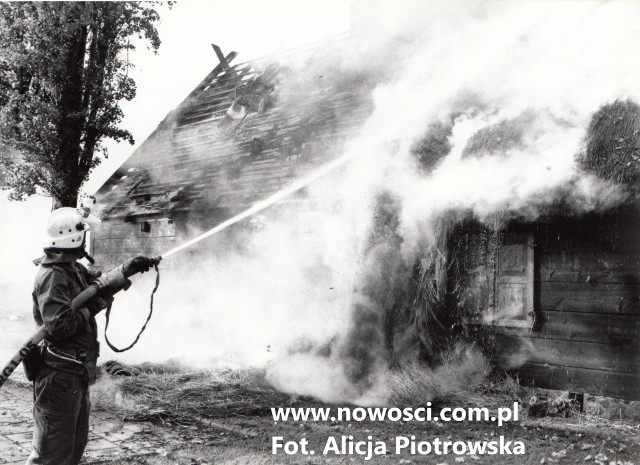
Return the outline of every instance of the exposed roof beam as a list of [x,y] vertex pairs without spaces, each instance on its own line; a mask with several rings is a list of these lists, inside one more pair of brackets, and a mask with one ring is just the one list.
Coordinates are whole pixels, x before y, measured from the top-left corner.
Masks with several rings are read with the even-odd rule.
[[192,94],[196,93],[206,88],[217,75],[224,70],[226,71],[230,70],[235,73],[235,70],[230,66],[230,62],[234,60],[237,57],[238,53],[234,51],[231,52],[224,57],[219,47],[213,44],[212,45],[220,62],[193,91]]
[[232,69],[229,64],[227,57],[225,57],[220,48],[220,47],[215,44],[211,44],[217,57],[218,58],[220,63],[223,67],[225,70],[229,71]]

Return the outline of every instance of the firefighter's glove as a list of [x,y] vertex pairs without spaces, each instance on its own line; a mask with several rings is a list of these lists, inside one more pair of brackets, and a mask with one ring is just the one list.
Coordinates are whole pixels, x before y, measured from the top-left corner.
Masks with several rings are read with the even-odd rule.
[[98,288],[100,290],[108,289],[114,291],[119,290],[126,286],[127,281],[126,277],[120,269],[115,269],[101,275],[95,279],[94,283]]
[[125,264],[126,274],[130,276],[137,273],[143,273],[147,271],[158,263],[158,259],[150,257],[142,256],[137,256]]

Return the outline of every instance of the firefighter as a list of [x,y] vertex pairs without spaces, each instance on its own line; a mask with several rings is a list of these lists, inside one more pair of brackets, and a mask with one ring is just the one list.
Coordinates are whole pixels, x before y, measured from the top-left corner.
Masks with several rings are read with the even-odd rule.
[[[34,382],[34,403],[33,412],[35,427],[33,438],[33,448],[26,465],[77,465],[81,459],[88,439],[90,401],[88,388],[96,380],[96,363],[99,353],[95,315],[105,308],[113,299],[112,290],[106,286],[82,308],[73,312],[70,305],[73,298],[92,282],[100,283],[99,274],[91,271],[76,261],[84,257],[93,262],[85,250],[86,232],[99,221],[86,210],[65,207],[53,211],[48,220],[44,245],[45,255],[34,262],[39,266],[34,285],[33,295],[33,315],[37,324],[44,327],[46,334],[37,371],[29,376]],[[148,271],[153,264],[152,259],[140,255],[124,265],[138,272]]]

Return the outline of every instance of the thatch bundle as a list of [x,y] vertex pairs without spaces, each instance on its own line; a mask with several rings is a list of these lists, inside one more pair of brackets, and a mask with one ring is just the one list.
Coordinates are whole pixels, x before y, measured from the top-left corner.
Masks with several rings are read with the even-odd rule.
[[275,391],[265,380],[263,370],[246,368],[242,369],[216,369],[208,371],[186,371],[186,368],[170,363],[166,365],[159,364],[125,365],[115,362],[129,372],[131,376],[103,375],[93,388],[95,395],[94,408],[99,411],[114,412],[126,421],[146,421],[167,426],[197,426],[215,419],[237,416],[265,416],[269,414],[273,405],[289,405],[298,401],[297,397]]
[[438,121],[428,126],[427,130],[423,136],[411,149],[412,154],[417,160],[422,168],[427,171],[432,169],[451,151],[451,145],[448,138],[452,133],[452,123],[446,124]]
[[450,258],[449,241],[455,222],[453,215],[445,213],[437,219],[433,231],[434,237],[421,258],[416,269],[413,292],[408,296],[408,305],[410,312],[413,329],[424,350],[431,360],[447,343],[447,339],[455,335],[454,327],[458,322],[458,315],[449,310],[447,298],[449,293],[448,284],[448,272],[451,265]]
[[593,115],[587,134],[585,152],[579,156],[580,165],[585,170],[603,178],[619,184],[637,184],[640,179],[640,105],[630,100],[618,100],[612,103],[604,105]]
[[423,405],[427,402],[450,404],[454,402],[458,405],[471,404],[475,392],[481,385],[489,369],[487,360],[474,345],[457,341],[440,353],[435,367],[431,368],[416,364],[404,366],[390,373],[388,381],[391,392],[391,403],[398,406],[410,406]]
[[472,135],[469,139],[462,153],[463,157],[479,156],[486,155],[499,155],[516,148],[522,148],[524,144],[525,133],[532,127],[535,117],[534,113],[530,111],[526,111],[516,117],[511,119],[504,119],[497,123],[481,129]]

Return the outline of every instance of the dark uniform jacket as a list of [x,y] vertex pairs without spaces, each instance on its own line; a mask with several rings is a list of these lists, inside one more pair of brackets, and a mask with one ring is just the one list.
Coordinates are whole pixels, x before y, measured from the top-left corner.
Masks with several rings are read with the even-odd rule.
[[77,257],[61,253],[51,253],[47,252],[46,256],[36,261],[40,266],[35,279],[33,294],[33,313],[36,323],[40,326],[44,325],[46,332],[43,362],[51,368],[84,377],[91,385],[96,379],[96,361],[99,354],[99,344],[97,340],[97,324],[94,316],[103,306],[96,302],[92,302],[74,312],[70,306],[73,299],[95,279],[97,275],[75,261]]

